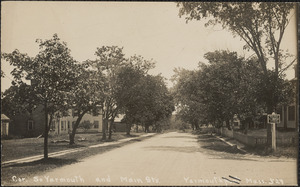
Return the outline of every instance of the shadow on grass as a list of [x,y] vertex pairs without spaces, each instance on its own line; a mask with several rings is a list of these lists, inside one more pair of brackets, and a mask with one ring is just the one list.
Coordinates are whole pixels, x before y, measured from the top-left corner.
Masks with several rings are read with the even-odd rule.
[[234,154],[247,154],[243,152],[238,149],[234,146],[224,145],[220,145],[217,143],[214,144],[205,146],[203,146],[200,148],[208,149],[219,152],[224,152]]
[[12,164],[7,165],[3,166],[2,167],[2,168],[11,167],[23,167],[43,165],[49,165],[62,166],[71,164],[76,163],[79,161],[76,159],[71,159],[53,158],[43,159],[45,158],[31,162],[28,162]]
[[201,146],[201,148],[211,150],[217,152],[222,152],[234,154],[245,154],[245,153],[241,151],[235,146],[231,146],[218,139],[211,135],[202,135],[198,136],[198,141]]
[[139,142],[143,140],[140,139],[134,139],[130,140],[130,142]]
[[131,134],[127,135],[127,134],[124,136],[129,137],[139,137],[139,135],[133,135]]

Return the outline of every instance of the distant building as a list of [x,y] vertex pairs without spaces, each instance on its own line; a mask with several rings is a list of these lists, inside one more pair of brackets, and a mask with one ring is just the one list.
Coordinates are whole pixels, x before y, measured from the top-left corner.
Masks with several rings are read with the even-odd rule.
[[9,123],[10,119],[6,116],[7,115],[1,114],[1,137],[6,136],[10,135],[9,134]]
[[126,132],[126,123],[122,122],[122,118],[123,119],[125,115],[121,114],[120,114],[114,119],[114,123],[113,125],[115,132]]

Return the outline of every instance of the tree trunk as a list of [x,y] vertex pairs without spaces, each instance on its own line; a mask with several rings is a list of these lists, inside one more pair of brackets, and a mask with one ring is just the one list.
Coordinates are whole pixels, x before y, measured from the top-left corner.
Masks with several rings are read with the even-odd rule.
[[105,117],[103,120],[102,133],[102,140],[106,140],[106,133],[108,122],[108,121]]
[[226,127],[229,129],[227,130],[231,130],[230,122],[227,118],[226,123]]
[[45,122],[44,137],[44,159],[47,159],[48,157],[48,112],[47,107],[47,103],[46,101],[44,105],[45,115]]
[[138,133],[138,124],[136,124],[136,133]]
[[131,125],[132,124],[126,123],[126,135],[130,135]]
[[199,130],[199,125],[196,121],[194,125],[196,130]]
[[75,139],[76,131],[80,123],[83,116],[84,116],[85,112],[81,114],[80,114],[77,119],[75,123],[71,133],[69,135],[69,142],[70,140],[69,144],[71,145],[75,144]]
[[282,106],[284,107],[283,116],[282,114],[283,118],[284,119],[280,119],[283,120],[284,126],[285,131],[287,128],[287,106],[286,105]]
[[49,133],[53,119],[53,115],[50,115],[50,118],[49,123],[47,129],[48,134]]
[[147,123],[145,126],[145,133],[148,133],[149,131],[149,125]]
[[112,134],[112,128],[113,124],[112,120],[109,120],[109,135],[108,139],[111,140]]

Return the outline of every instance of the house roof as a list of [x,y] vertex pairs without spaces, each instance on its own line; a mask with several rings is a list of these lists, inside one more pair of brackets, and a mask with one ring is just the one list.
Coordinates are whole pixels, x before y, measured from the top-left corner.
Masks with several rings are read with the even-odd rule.
[[4,120],[10,120],[5,114],[1,114],[1,121]]
[[123,114],[119,114],[116,118],[115,116],[114,122],[121,122],[121,121],[124,117],[126,115]]

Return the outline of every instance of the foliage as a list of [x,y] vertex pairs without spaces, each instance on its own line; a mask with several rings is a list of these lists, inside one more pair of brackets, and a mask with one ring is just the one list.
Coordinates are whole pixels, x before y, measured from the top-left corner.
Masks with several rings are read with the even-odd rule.
[[118,85],[118,89],[116,89],[117,100],[118,104],[125,114],[125,119],[126,123],[130,125],[135,124],[139,124],[145,126],[145,131],[149,131],[149,126],[154,125],[160,125],[159,121],[169,117],[174,109],[172,98],[161,76],[152,76],[147,74],[149,67],[153,67],[154,64],[149,61],[145,61],[139,57],[134,57],[136,62],[132,63],[132,57],[130,61],[131,63],[119,69],[118,75],[116,78],[116,82]]
[[283,66],[286,58],[292,56],[289,54],[284,52],[280,47],[285,30],[288,25],[290,20],[289,15],[295,4],[291,3],[279,2],[181,2],[176,5],[180,7],[179,14],[180,17],[186,14],[186,22],[194,19],[198,20],[205,19],[209,19],[205,26],[212,25],[221,24],[223,28],[227,29],[235,36],[239,36],[246,44],[243,49],[250,49],[254,51],[260,63],[261,67],[265,74],[267,74],[267,63],[268,59],[273,59],[275,66],[275,74],[277,75],[281,73],[295,61],[294,60],[284,68]]
[[8,89],[2,94],[1,105],[1,112],[5,114],[10,118],[13,119],[13,116],[16,115],[24,113],[30,113],[35,109],[36,105],[34,105],[34,101],[32,96],[30,85],[23,84],[19,86],[12,86]]
[[84,121],[79,124],[79,128],[81,128],[85,130],[86,131],[90,129],[90,127],[91,129],[93,125],[94,124],[89,121]]
[[[44,41],[39,39],[36,41],[39,45],[40,51],[35,57],[30,57],[26,54],[20,53],[17,49],[10,53],[2,53],[1,57],[15,67],[11,73],[14,79],[13,85],[22,88],[26,83],[23,79],[31,80],[31,87],[24,86],[29,89],[26,92],[31,94],[31,100],[34,105],[43,105],[45,112],[45,122],[44,145],[44,157],[48,158],[48,132],[53,118],[61,112],[66,111],[68,106],[66,105],[69,95],[69,91],[75,83],[76,75],[72,68],[76,62],[72,57],[66,43],[60,41],[56,33],[54,34],[52,39],[46,40]],[[50,120],[48,122],[48,115],[50,116]],[[18,103],[21,105],[24,103]]]
[[70,137],[70,144],[74,144],[75,137],[76,131],[80,124],[81,120],[86,113],[91,112],[97,114],[101,113],[101,107],[104,101],[104,78],[101,73],[96,71],[91,68],[91,64],[89,62],[85,62],[80,64],[76,64],[73,69],[76,74],[76,82],[70,90],[69,99],[68,103],[70,108],[74,111],[72,115],[77,118],[72,130]]
[[[223,121],[226,121],[228,125],[230,120],[236,115],[242,120],[253,116],[267,105],[265,96],[272,97],[267,100],[273,101],[272,95],[272,94],[265,93],[265,89],[261,89],[262,85],[262,70],[258,67],[258,63],[255,59],[247,60],[237,56],[236,52],[220,51],[205,53],[205,57],[209,62],[209,64],[200,64],[198,71],[177,70],[177,74],[174,78],[176,83],[173,91],[178,110],[178,115],[180,119],[193,125],[194,128],[198,128],[198,124],[206,124],[211,123],[215,125],[215,126],[222,125]],[[284,85],[287,82],[282,79],[275,79],[280,80],[281,84],[273,84],[279,86],[278,90],[284,89]],[[284,101],[286,99],[286,95],[281,95],[281,98],[278,98],[278,102]],[[279,95],[281,94],[275,93],[273,95]]]
[[124,65],[125,61],[125,55],[122,48],[115,46],[102,46],[101,48],[97,48],[95,54],[97,58],[93,61],[89,60],[88,63],[90,63],[103,78],[103,96],[102,94],[103,102],[101,105],[101,109],[103,112],[103,130],[102,128],[103,134],[102,139],[106,139],[106,132],[108,128],[109,123],[109,139],[111,138],[112,126],[114,119],[118,113],[119,109],[116,103],[116,100],[114,96],[114,92],[116,85],[114,80],[116,75],[116,69]]

